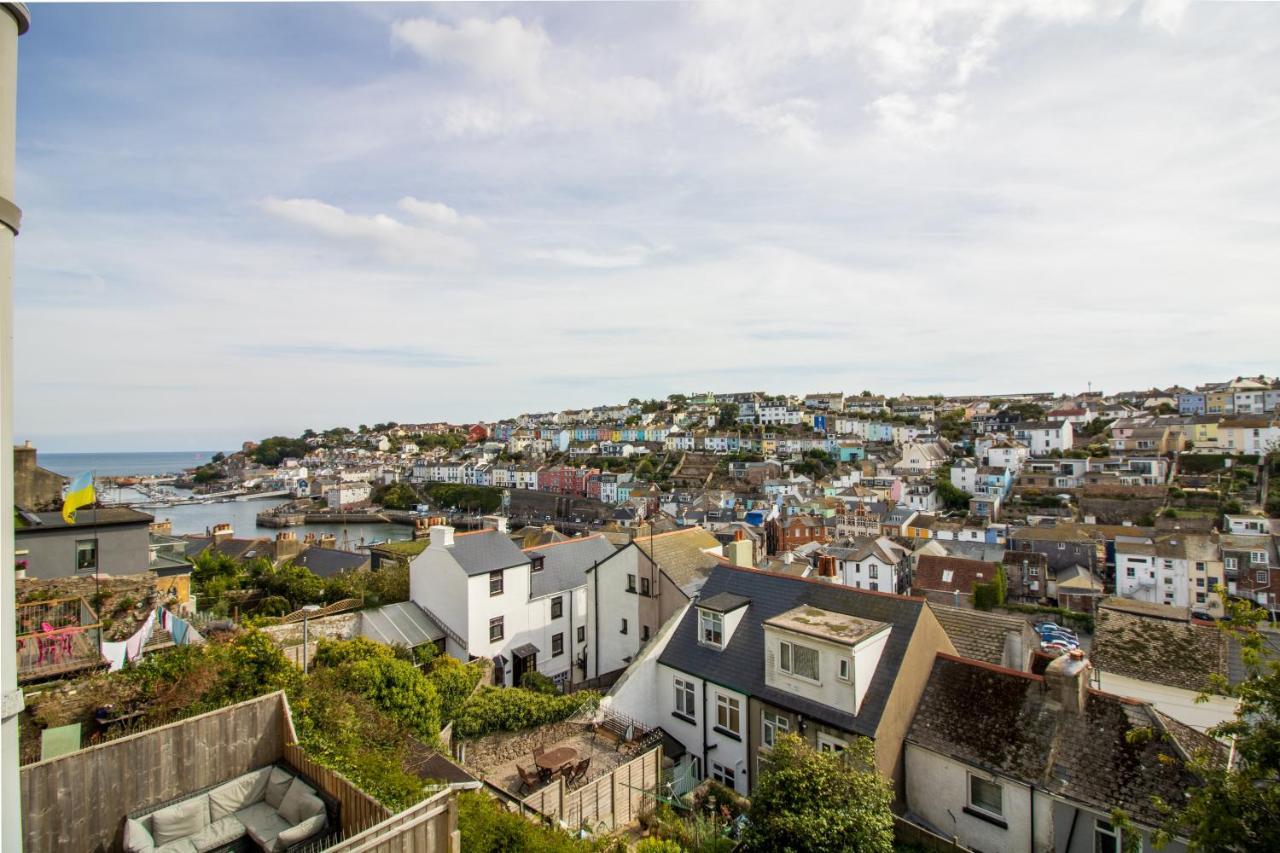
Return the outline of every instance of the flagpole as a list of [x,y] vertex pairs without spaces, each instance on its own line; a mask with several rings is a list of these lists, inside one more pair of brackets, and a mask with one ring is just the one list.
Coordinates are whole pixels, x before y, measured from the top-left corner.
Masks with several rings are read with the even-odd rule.
[[94,601],[95,611],[98,621],[98,632],[97,636],[99,657],[102,658],[103,639],[102,616],[97,611],[101,606],[100,586],[99,575],[101,557],[99,535],[96,478],[96,468],[91,473],[91,484],[94,500],[93,506],[94,542],[94,568],[95,590]]

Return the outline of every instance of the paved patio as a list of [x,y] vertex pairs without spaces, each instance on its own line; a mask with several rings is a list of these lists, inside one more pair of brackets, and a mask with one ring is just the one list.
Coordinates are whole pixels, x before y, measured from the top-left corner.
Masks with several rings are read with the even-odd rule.
[[[612,772],[616,768],[635,757],[633,748],[625,747],[621,750],[616,748],[616,741],[602,735],[595,735],[584,725],[580,731],[568,737],[543,745],[549,750],[560,747],[569,747],[577,751],[577,757],[574,762],[590,757],[591,763],[584,782]],[[527,772],[536,770],[532,752],[513,760],[487,767],[471,767],[488,781],[517,796],[527,796],[532,792],[527,788],[522,790],[517,766],[523,766]]]

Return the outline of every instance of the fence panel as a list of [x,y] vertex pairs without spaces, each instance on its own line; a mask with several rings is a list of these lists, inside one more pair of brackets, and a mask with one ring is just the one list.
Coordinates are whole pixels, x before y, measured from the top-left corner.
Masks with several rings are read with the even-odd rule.
[[284,758],[287,762],[315,782],[317,786],[341,803],[341,829],[345,832],[359,831],[387,819],[392,814],[383,805],[360,790],[339,773],[321,765],[306,756],[300,747],[295,744],[288,744],[283,747]]

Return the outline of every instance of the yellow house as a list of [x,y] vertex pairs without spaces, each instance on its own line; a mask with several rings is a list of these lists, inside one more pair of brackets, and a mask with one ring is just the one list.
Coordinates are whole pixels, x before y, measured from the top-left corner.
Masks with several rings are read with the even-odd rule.
[[619,429],[614,429],[611,433],[611,441],[615,442],[622,442],[622,431]]
[[1217,446],[1219,421],[1215,419],[1211,420],[1205,418],[1204,422],[1197,422],[1187,425],[1186,429],[1191,431],[1188,438],[1196,447]]
[[1205,413],[1211,415],[1234,414],[1234,392],[1230,390],[1206,392],[1205,397],[1206,404]]
[[771,435],[766,435],[761,440],[761,453],[766,457],[776,454],[777,448],[777,438]]

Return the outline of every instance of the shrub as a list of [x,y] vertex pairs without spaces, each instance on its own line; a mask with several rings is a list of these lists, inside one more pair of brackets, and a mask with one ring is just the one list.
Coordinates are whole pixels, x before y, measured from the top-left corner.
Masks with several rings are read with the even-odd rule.
[[340,683],[346,688],[368,699],[379,708],[403,723],[419,737],[428,741],[435,741],[440,731],[440,700],[432,683],[410,663],[393,658],[371,658],[345,664],[338,669]]
[[644,838],[635,846],[635,853],[683,853],[684,849],[681,845],[674,841],[666,839],[654,838]]
[[255,615],[269,617],[285,615],[292,612],[289,601],[282,596],[267,596],[258,603]]
[[517,853],[539,851],[550,853],[581,853],[614,849],[614,843],[608,840],[579,840],[563,830],[533,822],[523,816],[510,812],[489,796],[481,792],[463,791],[458,796],[458,824],[462,853]]
[[745,812],[749,804],[734,791],[721,783],[711,780],[694,795],[694,808],[701,812],[723,812],[728,819],[733,819]]
[[538,693],[552,695],[561,693],[560,692],[553,680],[537,671],[529,671],[523,675],[520,686],[525,689]]
[[319,639],[314,660],[315,666],[337,666],[358,661],[376,659],[392,659],[395,655],[391,648],[364,637],[356,637],[349,640],[339,640]]
[[599,694],[591,691],[555,696],[538,693],[521,688],[500,688],[488,686],[481,688],[464,703],[455,720],[454,735],[466,738],[476,738],[497,731],[514,731],[560,721],[569,717],[582,708],[599,704]]
[[440,719],[443,725],[454,719],[478,683],[483,673],[480,663],[463,664],[455,658],[441,655],[433,661],[427,675],[428,680],[434,685],[440,702]]

